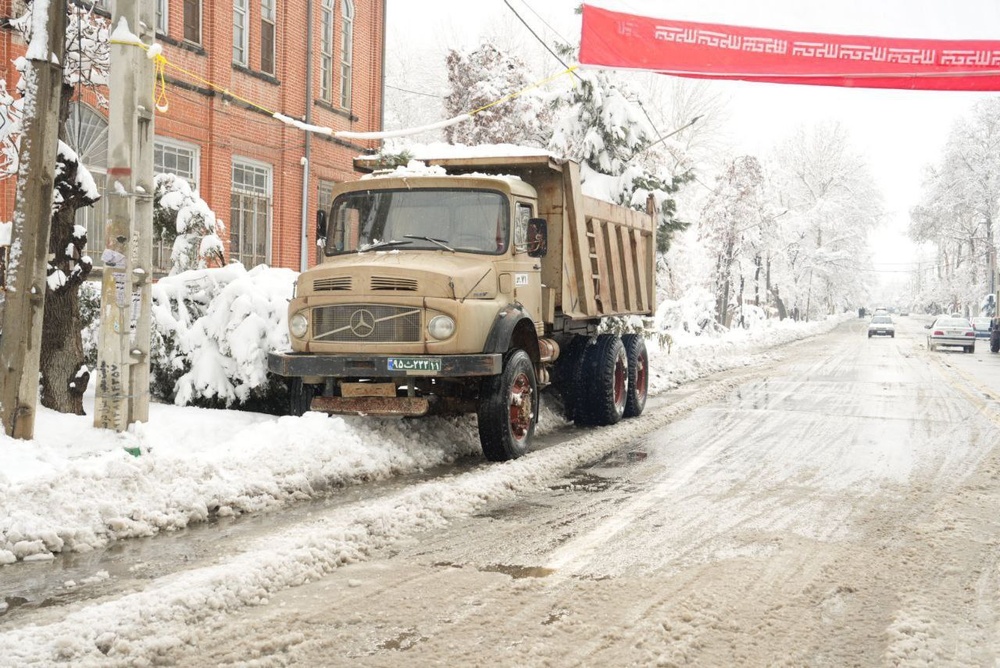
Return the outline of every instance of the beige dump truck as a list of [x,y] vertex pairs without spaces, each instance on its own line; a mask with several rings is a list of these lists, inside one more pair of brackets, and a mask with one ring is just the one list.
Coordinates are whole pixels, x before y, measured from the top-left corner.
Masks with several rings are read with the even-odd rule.
[[[292,411],[377,416],[476,413],[484,457],[497,461],[517,458],[528,450],[539,415],[540,391],[551,384],[562,393],[567,417],[581,424],[606,425],[643,412],[648,387],[648,357],[642,336],[597,333],[606,316],[651,315],[654,309],[655,222],[651,202],[644,213],[582,195],[578,164],[541,155],[427,159],[427,169],[378,173],[335,186],[331,211],[318,214],[317,228],[322,244],[320,264],[299,275],[288,313],[291,350],[269,355],[268,370],[288,379]],[[367,172],[365,161],[359,158],[355,166]]]

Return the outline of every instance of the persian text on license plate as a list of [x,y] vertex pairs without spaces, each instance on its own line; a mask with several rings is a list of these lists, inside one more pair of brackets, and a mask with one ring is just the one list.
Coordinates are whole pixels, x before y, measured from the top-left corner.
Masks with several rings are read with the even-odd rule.
[[391,357],[387,359],[387,369],[390,371],[402,371],[408,374],[430,374],[442,371],[442,363],[440,358],[420,357]]

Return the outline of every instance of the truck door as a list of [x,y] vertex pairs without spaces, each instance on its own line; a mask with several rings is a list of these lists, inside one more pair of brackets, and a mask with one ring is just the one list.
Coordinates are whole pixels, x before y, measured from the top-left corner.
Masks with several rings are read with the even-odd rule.
[[513,282],[515,299],[522,304],[539,327],[543,321],[542,306],[541,259],[530,257],[527,252],[527,228],[529,219],[534,216],[534,205],[529,202],[516,201],[515,206],[514,227]]

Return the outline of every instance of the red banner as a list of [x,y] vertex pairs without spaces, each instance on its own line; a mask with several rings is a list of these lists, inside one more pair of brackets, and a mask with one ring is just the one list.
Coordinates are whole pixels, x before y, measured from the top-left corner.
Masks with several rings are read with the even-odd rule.
[[936,90],[1000,91],[1000,41],[913,39],[807,33],[689,22],[620,13],[584,4],[579,62],[583,65],[650,71],[685,77],[851,87]]

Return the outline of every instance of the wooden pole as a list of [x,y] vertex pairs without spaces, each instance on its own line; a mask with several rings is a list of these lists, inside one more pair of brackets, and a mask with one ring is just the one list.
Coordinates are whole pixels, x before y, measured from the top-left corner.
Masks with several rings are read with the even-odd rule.
[[[46,34],[33,36],[28,51],[30,64],[24,75],[28,88],[22,130],[10,259],[7,269],[7,289],[0,340],[0,420],[7,436],[32,440],[38,399],[40,354],[48,258],[48,248],[58,143],[58,114],[62,89],[67,9],[65,0],[53,0],[47,5],[48,13],[46,20]],[[32,12],[45,11],[45,3],[37,3]]]

